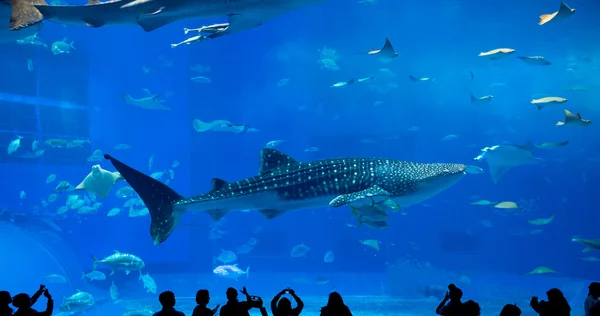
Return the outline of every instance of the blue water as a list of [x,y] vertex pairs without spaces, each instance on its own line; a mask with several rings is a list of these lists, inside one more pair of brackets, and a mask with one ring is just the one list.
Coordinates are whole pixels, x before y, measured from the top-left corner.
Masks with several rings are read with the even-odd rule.
[[[13,293],[32,292],[44,281],[58,301],[81,289],[107,301],[87,315],[117,315],[149,305],[157,311],[156,294],[170,289],[182,298],[179,305],[190,314],[196,289],[209,288],[213,304],[224,303],[225,288],[247,286],[250,292],[267,300],[289,285],[308,301],[305,313],[317,313],[331,290],[339,291],[358,315],[432,314],[439,301],[423,296],[422,286],[445,286],[452,281],[464,289],[465,298],[479,300],[484,315],[498,313],[503,304],[517,302],[528,315],[528,299],[559,286],[579,314],[588,282],[599,277],[597,263],[580,259],[598,254],[581,252],[585,246],[571,241],[571,237],[598,238],[596,192],[600,155],[597,133],[600,61],[598,4],[590,0],[571,0],[576,13],[565,20],[538,26],[539,14],[555,12],[560,3],[551,0],[478,2],[456,1],[379,1],[333,0],[290,13],[250,30],[195,44],[169,48],[187,37],[181,29],[224,22],[223,18],[180,21],[148,33],[137,26],[78,27],[45,22],[38,36],[49,45],[66,37],[75,44],[70,53],[54,55],[46,47],[3,43],[0,64],[0,141],[4,147],[19,136],[24,137],[17,153],[8,155],[5,147],[0,152],[0,207],[6,210],[3,217],[0,244],[13,261],[2,260],[0,283]],[[87,162],[95,149],[108,153],[144,172],[164,171],[171,187],[186,197],[209,191],[212,177],[235,181],[257,174],[260,150],[272,140],[286,140],[275,147],[300,161],[344,157],[379,157],[420,162],[458,162],[483,167],[485,174],[469,175],[437,196],[389,215],[388,229],[359,228],[348,207],[298,210],[269,221],[257,212],[232,212],[216,224],[203,212],[186,213],[173,234],[162,244],[154,247],[149,232],[150,216],[130,217],[125,206],[118,216],[106,216],[111,209],[127,201],[115,194],[126,182],[118,182],[94,214],[78,214],[74,209],[57,216],[69,195],[93,198],[82,190],[58,194],[57,201],[43,205],[61,180],[77,186],[96,164],[114,172],[109,161]],[[533,150],[540,162],[512,169],[495,185],[485,163],[473,161],[483,147],[496,145],[555,142],[570,140],[566,147]],[[107,280],[84,281],[80,274],[92,271],[92,254],[100,259],[116,251],[138,255],[157,284],[157,293],[144,291],[138,272],[107,274]],[[238,254],[237,264],[251,273],[236,280],[220,278],[212,273],[222,249],[235,251],[254,237],[258,242],[248,254]],[[195,132],[191,121],[225,120],[257,128],[257,133]],[[49,148],[38,158],[21,158],[36,139],[42,142],[53,138],[90,140],[81,147],[70,149]],[[145,97],[144,88],[160,96],[170,111],[150,111],[123,103],[122,94]],[[387,36],[400,56],[386,64],[363,53],[382,46]],[[574,128],[554,126],[564,118],[564,108],[594,122],[589,126]],[[470,204],[481,199],[515,202],[522,208],[510,211]],[[538,110],[529,101],[546,96],[563,96],[569,102]],[[504,47],[517,49],[513,55],[497,60],[478,57],[478,53]],[[338,70],[324,69],[319,63],[324,49],[335,50]],[[531,66],[515,57],[543,55],[552,66]],[[376,80],[339,88],[330,87],[333,83],[374,76]],[[304,258],[291,258],[290,251],[301,243],[311,248]],[[113,281],[121,290],[121,302],[111,303],[108,289]],[[490,103],[472,104],[468,95],[494,95]],[[538,228],[526,221],[556,215],[554,221]],[[523,275],[541,265],[557,271],[546,275]],[[66,277],[67,283],[47,283],[42,277],[55,273]],[[367,239],[379,240],[379,251],[358,242]],[[411,82],[407,76],[435,78],[430,82]],[[211,83],[191,82],[190,77],[207,76]],[[327,250],[336,254],[333,263],[323,262]],[[200,74],[189,68],[200,64],[210,69]],[[58,175],[54,182],[45,184],[50,173]],[[567,89],[576,86],[588,86],[584,92]],[[115,150],[117,144],[128,144],[131,149]]]

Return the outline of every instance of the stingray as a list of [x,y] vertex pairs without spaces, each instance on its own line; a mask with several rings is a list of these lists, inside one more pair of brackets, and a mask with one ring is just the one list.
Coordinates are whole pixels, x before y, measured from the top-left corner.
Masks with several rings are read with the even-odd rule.
[[148,90],[144,88],[144,91],[148,96],[136,99],[127,94],[122,95],[122,98],[125,103],[138,107],[149,110],[171,110],[170,108],[163,105],[159,99],[161,95],[154,95],[150,94]]
[[542,56],[518,56],[516,57],[529,65],[547,66],[551,65],[553,65]]
[[555,126],[586,126],[591,124],[591,120],[583,119],[579,113],[575,114],[574,114],[568,110],[565,109],[565,120],[563,121],[558,121]]
[[477,161],[485,160],[487,162],[490,175],[494,184],[497,184],[500,179],[511,169],[522,165],[534,163],[540,159],[535,157],[532,151],[529,150],[526,146],[522,146],[509,144],[504,144],[498,145],[481,149],[481,154],[473,159]]
[[539,25],[543,25],[552,21],[563,19],[572,15],[576,10],[571,8],[563,1],[561,1],[561,5],[558,11],[555,12],[550,14],[544,14],[540,15],[540,20]]
[[235,124],[229,121],[225,120],[215,120],[211,122],[204,122],[200,120],[195,119],[192,123],[194,129],[198,132],[205,132],[209,131],[218,132],[245,133],[243,132],[258,132],[259,130],[255,128],[249,126],[245,124]]
[[389,63],[399,55],[394,49],[391,43],[387,37],[384,46],[380,49],[373,49],[366,53],[369,55],[377,55],[377,56],[382,63]]
[[75,190],[84,190],[95,194],[105,199],[108,195],[111,189],[115,183],[123,179],[119,172],[112,172],[102,169],[100,165],[92,165],[92,170],[79,185],[76,186]]

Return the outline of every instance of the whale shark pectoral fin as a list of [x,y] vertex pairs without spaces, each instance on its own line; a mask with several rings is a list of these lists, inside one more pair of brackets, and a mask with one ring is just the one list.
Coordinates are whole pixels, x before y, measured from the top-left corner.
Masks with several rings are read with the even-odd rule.
[[10,3],[12,10],[9,27],[10,30],[16,30],[30,26],[34,25],[43,21],[44,17],[42,13],[34,5],[49,5],[43,0],[11,0]]
[[269,220],[273,219],[285,213],[285,210],[269,209],[263,209],[257,211],[263,215],[263,216]]
[[139,16],[136,21],[138,25],[140,25],[146,32],[150,32],[154,30],[178,20],[178,16],[160,15],[164,11],[164,7],[155,12],[147,14],[143,14]]
[[247,14],[241,14],[234,13],[230,14],[229,13],[227,26],[225,26],[220,30],[218,30],[211,34],[207,36],[207,37],[212,39],[233,33],[248,30],[260,26],[264,22],[263,19],[259,19],[255,18],[251,15]]
[[349,204],[364,199],[369,199],[369,204],[378,203],[374,201],[374,197],[379,197],[383,196],[389,198],[391,194],[377,185],[371,187],[364,190],[358,191],[353,193],[345,194],[340,195],[330,201],[329,205],[333,207],[337,207]]
[[228,212],[228,210],[216,209],[212,209],[214,210],[208,210],[206,211],[210,216],[213,221],[218,221],[224,217]]

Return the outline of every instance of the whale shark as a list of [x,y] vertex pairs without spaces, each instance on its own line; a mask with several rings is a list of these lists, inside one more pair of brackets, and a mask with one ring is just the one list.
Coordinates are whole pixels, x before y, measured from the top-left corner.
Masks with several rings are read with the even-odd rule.
[[49,6],[45,0],[10,0],[12,8],[12,14],[10,20],[10,30],[16,30],[37,24],[45,20],[73,25],[86,25],[92,27],[100,27],[106,25],[140,25],[147,33],[173,22],[186,19],[221,17],[228,17],[228,27],[218,34],[220,36],[257,27],[267,21],[295,10],[322,3],[328,0],[181,0],[111,0],[103,2],[96,0],[89,0],[86,6]]
[[371,197],[382,196],[395,202],[401,207],[409,206],[423,201],[451,187],[469,173],[469,166],[455,163],[420,163],[378,158],[339,158],[301,162],[282,152],[271,148],[263,148],[260,153],[260,166],[258,175],[235,182],[230,182],[217,178],[212,178],[211,189],[206,193],[188,198],[183,197],[165,184],[131,167],[107,154],[104,155],[140,197],[148,208],[151,218],[150,233],[155,246],[164,242],[174,230],[182,215],[187,211],[202,211],[208,213],[213,221],[218,221],[230,211],[237,210],[256,210],[268,219],[273,219],[287,212],[295,210],[320,207],[338,207]]

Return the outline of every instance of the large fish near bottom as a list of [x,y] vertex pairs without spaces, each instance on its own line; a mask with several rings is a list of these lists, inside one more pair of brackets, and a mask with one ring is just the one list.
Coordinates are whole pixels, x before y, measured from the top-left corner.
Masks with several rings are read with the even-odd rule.
[[187,211],[206,211],[215,221],[220,219],[231,210],[257,210],[267,218],[272,219],[286,212],[300,209],[331,206],[335,207],[347,205],[361,199],[378,196],[391,199],[402,207],[421,202],[449,188],[462,178],[472,168],[463,164],[443,163],[418,163],[376,158],[343,158],[318,160],[310,162],[301,162],[280,151],[265,147],[260,153],[260,167],[258,175],[235,182],[229,182],[216,178],[212,178],[212,186],[209,192],[189,198],[185,198],[166,185],[132,168],[109,155],[104,155],[137,193],[144,202],[151,215],[150,233],[156,246],[165,241],[175,228],[180,218]]
[[211,38],[254,28],[267,21],[295,10],[321,3],[327,0],[115,0],[103,2],[96,0],[89,0],[86,6],[50,6],[43,0],[10,0],[12,7],[12,14],[10,20],[10,29],[15,30],[34,25],[44,20],[74,25],[85,25],[93,27],[100,27],[106,25],[138,25],[148,32],[173,22],[186,19],[218,17],[228,17],[228,28],[210,36]]

